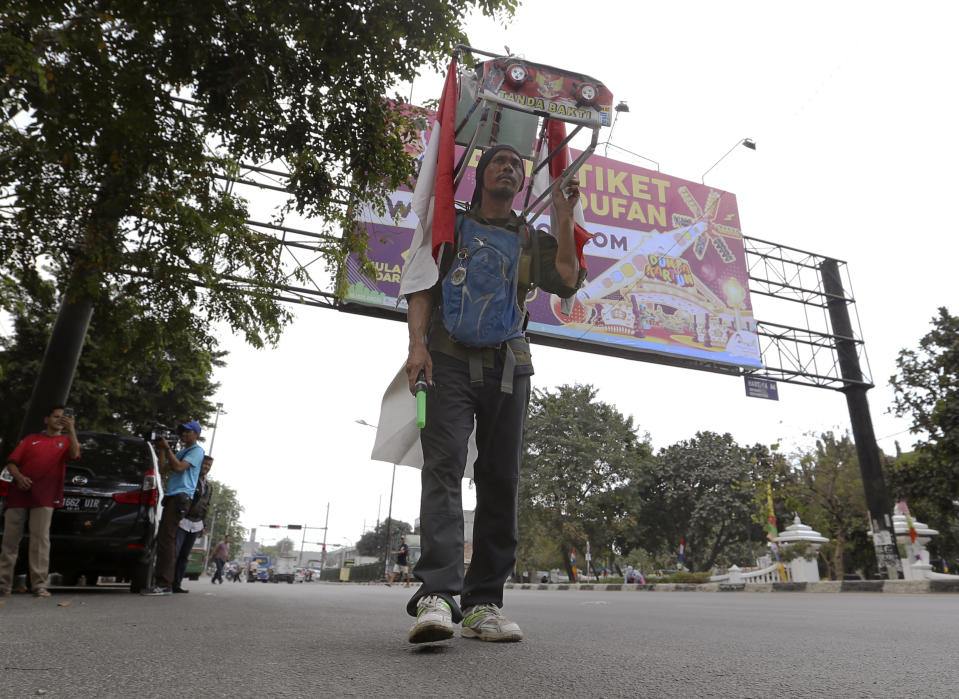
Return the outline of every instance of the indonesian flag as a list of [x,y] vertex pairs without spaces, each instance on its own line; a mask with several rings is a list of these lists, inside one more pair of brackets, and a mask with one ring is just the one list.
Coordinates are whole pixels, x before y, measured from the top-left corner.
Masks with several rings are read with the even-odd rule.
[[906,502],[905,498],[900,498],[899,503],[899,511],[905,516],[909,534],[910,542],[914,544],[918,538],[918,534]]
[[452,244],[455,230],[454,187],[453,177],[455,144],[454,137],[457,100],[457,71],[455,57],[451,62],[428,144],[423,157],[412,200],[412,208],[419,220],[401,273],[399,297],[432,288],[439,276],[437,261],[441,247],[445,243]]
[[[541,170],[537,175],[534,184],[534,196],[538,197],[543,191],[549,187],[550,182],[559,179],[570,163],[569,147],[565,146],[550,160],[548,168],[548,177],[545,170]],[[577,201],[574,210],[574,238],[580,269],[587,269],[583,249],[586,243],[595,236],[585,229],[585,220],[581,201]],[[540,153],[540,162],[560,144],[566,137],[565,123],[557,120],[548,119],[546,126],[546,149]],[[551,209],[551,230],[556,230],[553,213]]]

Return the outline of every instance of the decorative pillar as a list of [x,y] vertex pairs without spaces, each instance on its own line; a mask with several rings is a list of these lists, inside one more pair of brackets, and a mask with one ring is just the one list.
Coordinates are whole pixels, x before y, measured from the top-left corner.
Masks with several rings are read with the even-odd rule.
[[817,558],[822,544],[828,542],[828,538],[824,537],[818,532],[801,522],[800,517],[796,514],[792,525],[788,526],[775,540],[785,551],[790,545],[805,542],[809,543],[811,551],[806,557],[793,559],[786,564],[790,568],[792,582],[816,582],[820,581]]

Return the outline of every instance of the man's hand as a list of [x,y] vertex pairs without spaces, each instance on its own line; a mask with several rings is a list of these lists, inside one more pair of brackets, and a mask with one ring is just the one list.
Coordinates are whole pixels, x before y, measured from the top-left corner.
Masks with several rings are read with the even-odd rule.
[[432,360],[425,342],[426,333],[429,323],[432,305],[432,298],[429,291],[421,291],[408,296],[408,313],[407,318],[409,333],[409,350],[406,368],[410,392],[415,395],[414,385],[420,371],[424,371],[427,385],[432,385]]
[[561,189],[562,180],[557,180],[552,191],[552,202],[557,214],[560,219],[568,218],[572,220],[575,205],[579,198],[579,182],[578,177],[574,176],[567,182],[566,187]]
[[428,350],[424,342],[418,342],[410,346],[406,367],[406,372],[408,376],[409,387],[411,394],[415,394],[414,386],[420,371],[424,371],[427,385],[432,385],[432,360]]
[[30,489],[33,483],[32,479],[26,476],[21,473],[19,473],[15,475],[14,474],[13,479],[18,488],[25,491]]
[[73,417],[63,416],[61,419],[64,427],[67,431],[71,435],[75,434],[75,418]]

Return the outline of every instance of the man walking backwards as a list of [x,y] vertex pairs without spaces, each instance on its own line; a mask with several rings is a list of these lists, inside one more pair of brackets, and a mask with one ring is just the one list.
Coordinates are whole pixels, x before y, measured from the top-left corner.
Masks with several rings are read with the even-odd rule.
[[[524,333],[525,297],[535,286],[564,298],[571,297],[582,280],[574,239],[573,208],[579,196],[575,178],[562,193],[557,183],[552,193],[556,237],[534,230],[510,208],[524,181],[524,163],[519,153],[508,145],[497,145],[483,153],[476,170],[476,188],[469,210],[456,216],[455,258],[447,269],[440,269],[439,282],[431,289],[408,293],[409,352],[406,367],[411,393],[421,370],[428,384],[426,426],[420,433],[423,456],[420,520],[422,552],[413,574],[423,583],[408,603],[407,612],[417,618],[407,637],[412,644],[451,638],[455,623],[462,621],[461,636],[488,641],[519,641],[524,637],[518,624],[502,616],[503,586],[514,564],[518,539],[517,512],[519,474],[532,368],[530,349]],[[464,578],[464,531],[461,485],[475,418],[478,455],[474,467],[476,498],[473,554]],[[498,293],[498,305],[469,303],[472,298],[492,298]],[[502,288],[480,291],[484,279],[496,279]],[[495,335],[486,331],[496,325]]]

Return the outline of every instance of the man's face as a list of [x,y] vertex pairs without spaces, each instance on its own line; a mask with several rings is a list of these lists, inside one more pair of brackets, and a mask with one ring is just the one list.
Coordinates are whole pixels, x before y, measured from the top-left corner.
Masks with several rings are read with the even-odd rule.
[[508,150],[501,150],[495,154],[484,172],[483,179],[484,194],[495,198],[512,200],[519,191],[523,178],[523,160],[513,152]]
[[180,441],[189,446],[197,442],[199,436],[197,432],[189,429],[184,429],[179,434]]
[[45,425],[56,430],[61,430],[65,427],[64,410],[59,408],[52,411],[49,415],[44,418]]
[[212,460],[204,459],[202,463],[201,470],[201,476],[206,476],[212,467]]

